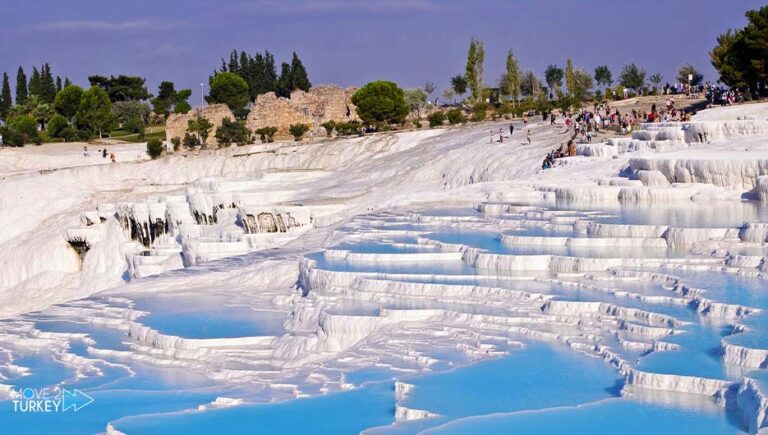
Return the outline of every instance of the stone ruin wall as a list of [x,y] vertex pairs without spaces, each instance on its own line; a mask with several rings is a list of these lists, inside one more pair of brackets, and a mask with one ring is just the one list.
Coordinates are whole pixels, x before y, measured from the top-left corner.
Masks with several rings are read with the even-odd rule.
[[[290,98],[277,97],[272,91],[258,96],[247,117],[246,126],[257,136],[254,131],[262,127],[273,126],[278,128],[276,138],[290,138],[289,128],[291,124],[301,123],[310,125],[312,134],[325,136],[325,130],[320,125],[328,121],[345,122],[359,119],[350,98],[357,89],[353,88],[344,89],[336,85],[320,85],[312,88],[307,92],[299,90],[293,91]],[[217,128],[221,125],[223,118],[235,119],[230,109],[225,104],[214,104],[205,107],[202,113],[213,125],[206,144],[213,147],[218,145],[214,135]],[[183,138],[187,129],[188,121],[198,116],[199,110],[197,108],[184,115],[170,115],[166,123],[166,138],[168,142],[175,137]]]
[[338,122],[345,122],[359,119],[357,115],[355,106],[351,103],[351,97],[357,89],[351,88],[344,89],[335,85],[321,85],[312,88],[307,92],[297,90],[292,92],[290,99],[278,97],[272,92],[264,94],[258,96],[247,118],[247,127],[253,131],[263,127],[272,126],[279,128],[276,137],[290,137],[289,128],[292,124],[301,123],[310,125],[313,132],[317,134],[326,134],[321,124],[331,120]]
[[[205,143],[209,146],[218,146],[218,142],[214,136],[217,128],[222,125],[222,120],[227,117],[235,121],[235,117],[230,109],[224,104],[213,104],[205,107],[202,112],[202,116],[210,121],[213,126]],[[187,131],[188,121],[197,117],[200,115],[200,109],[196,108],[185,114],[171,114],[166,122],[166,140],[170,143],[171,139],[175,137],[182,139]]]

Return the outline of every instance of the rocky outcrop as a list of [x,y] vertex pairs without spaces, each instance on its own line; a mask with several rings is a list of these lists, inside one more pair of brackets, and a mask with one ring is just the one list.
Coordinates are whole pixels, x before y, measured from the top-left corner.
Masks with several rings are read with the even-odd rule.
[[235,117],[230,109],[224,104],[213,104],[205,107],[201,113],[199,108],[195,108],[186,114],[174,114],[169,116],[166,125],[166,139],[169,143],[175,137],[182,139],[187,131],[188,121],[201,115],[213,124],[206,142],[207,146],[218,146],[218,143],[214,135],[217,128],[222,125],[222,120],[227,117],[233,121]]
[[301,123],[309,125],[319,133],[323,132],[321,124],[329,121],[344,122],[358,119],[355,106],[351,103],[351,96],[355,92],[354,88],[344,89],[335,85],[322,85],[311,88],[308,92],[297,90],[292,92],[290,99],[278,97],[272,92],[264,94],[258,96],[247,118],[247,127],[253,131],[263,127],[272,126],[279,128],[276,136],[289,136],[288,130],[291,124]]

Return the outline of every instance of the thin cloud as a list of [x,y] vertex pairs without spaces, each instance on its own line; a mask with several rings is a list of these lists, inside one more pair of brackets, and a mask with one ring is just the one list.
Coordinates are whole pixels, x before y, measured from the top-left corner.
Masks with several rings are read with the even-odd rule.
[[156,21],[146,20],[116,21],[90,20],[75,20],[71,21],[56,21],[40,23],[35,27],[41,30],[70,31],[119,31],[142,30],[159,27],[164,28],[175,26],[182,24],[177,22],[165,22],[161,23]]
[[253,2],[243,3],[255,10],[274,13],[289,14],[303,14],[321,12],[350,11],[377,12],[393,12],[441,9],[441,5],[431,0],[391,0],[387,1],[369,0],[338,0],[322,1],[300,0],[261,0]]

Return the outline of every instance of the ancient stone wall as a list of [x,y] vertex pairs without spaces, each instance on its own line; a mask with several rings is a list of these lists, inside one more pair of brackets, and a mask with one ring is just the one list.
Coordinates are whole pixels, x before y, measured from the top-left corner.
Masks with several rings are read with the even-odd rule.
[[312,129],[319,133],[323,132],[321,124],[328,121],[344,122],[358,119],[356,109],[350,100],[356,89],[352,88],[344,89],[335,85],[322,85],[311,88],[308,92],[299,90],[293,91],[290,98],[281,98],[270,92],[258,96],[247,118],[247,127],[253,131],[262,127],[273,126],[278,128],[277,137],[290,137],[288,130],[291,124],[301,123],[310,125]]
[[[214,136],[217,128],[222,125],[222,120],[227,117],[234,121],[235,117],[230,109],[224,104],[213,104],[205,107],[202,112],[202,116],[213,124],[206,142],[208,146],[219,146]],[[166,139],[170,142],[171,139],[175,137],[182,139],[187,131],[188,121],[200,116],[200,109],[196,108],[185,114],[173,114],[169,116],[166,125]]]

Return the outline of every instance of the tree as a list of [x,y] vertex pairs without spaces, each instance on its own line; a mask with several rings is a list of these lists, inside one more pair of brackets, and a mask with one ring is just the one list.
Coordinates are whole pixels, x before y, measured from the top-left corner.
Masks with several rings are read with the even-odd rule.
[[657,92],[660,86],[660,84],[663,80],[663,76],[659,73],[650,76],[649,79],[650,83],[652,83],[654,92]]
[[472,101],[482,100],[484,63],[484,45],[481,41],[471,37],[467,58],[465,75],[471,94]]
[[52,116],[49,120],[47,124],[47,131],[50,136],[56,138],[62,137],[64,130],[69,127],[69,123],[67,119],[63,116],[58,114]]
[[511,49],[510,51],[509,49],[506,60],[506,68],[505,72],[502,76],[500,83],[501,93],[512,98],[513,102],[517,101],[520,95],[521,89],[521,78],[522,80],[520,69],[517,61]]
[[645,85],[646,71],[640,68],[633,63],[632,63],[623,67],[620,77],[620,84],[625,88],[632,89],[638,92]]
[[57,93],[56,86],[51,70],[49,63],[44,63],[41,69],[40,76],[40,97],[42,102],[50,104],[53,103]]
[[213,125],[209,120],[203,117],[199,116],[195,118],[188,121],[188,130],[196,134],[200,138],[200,142],[205,145],[208,138]]
[[240,145],[244,145],[250,142],[251,134],[251,130],[245,126],[245,122],[240,120],[233,121],[228,117],[223,118],[221,126],[216,129],[215,137],[219,145],[223,145],[227,146],[233,143]]
[[602,65],[596,67],[594,71],[594,79],[598,86],[604,86],[608,87],[612,85],[613,81],[612,74],[610,70],[607,65]]
[[57,94],[63,89],[62,80],[60,76],[56,76],[56,83],[55,85]]
[[383,124],[403,123],[409,111],[403,90],[394,83],[389,81],[375,81],[367,84],[357,91],[351,98],[354,105],[356,106],[358,115],[365,123],[378,125]]
[[138,121],[142,125],[148,122],[150,111],[151,111],[147,103],[133,100],[134,101],[119,101],[112,104],[112,115],[114,120],[122,126],[129,122],[134,122]]
[[155,113],[162,114],[167,117],[170,113],[172,109],[174,113],[187,113],[191,108],[187,101],[191,94],[191,89],[183,89],[176,92],[174,83],[169,81],[163,81],[159,86],[157,96],[151,100]]
[[83,89],[75,85],[68,85],[61,90],[57,95],[54,101],[55,110],[69,120],[72,120],[75,116],[79,108],[82,97],[85,92]]
[[433,113],[428,117],[429,126],[431,127],[431,128],[443,125],[446,118],[446,115],[441,111],[437,111]]
[[[689,83],[693,86],[698,86],[703,80],[703,75],[698,71],[695,68],[692,64],[689,63],[679,67],[677,80],[682,83]],[[689,76],[693,76],[691,80],[689,80]]]
[[150,158],[154,160],[161,156],[164,149],[162,142],[158,139],[150,139],[147,143],[146,147],[146,151]]
[[298,123],[297,124],[293,124],[289,126],[289,131],[292,136],[294,136],[295,141],[301,141],[302,137],[310,128],[307,124]]
[[549,64],[545,71],[545,80],[550,89],[554,91],[558,96],[561,92],[563,77],[564,79],[564,71],[560,68],[555,65]]
[[573,88],[571,92],[571,95],[577,103],[580,103],[591,98],[591,91],[594,86],[594,82],[592,76],[584,70],[578,69],[574,69],[572,72]]
[[746,12],[748,22],[746,27],[734,31],[730,30],[717,38],[718,44],[710,53],[711,62],[720,75],[720,80],[728,86],[741,88],[749,90],[749,94],[768,93],[768,6],[764,6],[759,9]]
[[276,95],[280,97],[289,98],[292,90],[292,77],[291,66],[287,63],[281,63],[281,72],[277,82],[276,90],[275,91]]
[[233,111],[242,109],[247,105],[249,101],[248,84],[241,77],[234,73],[225,72],[214,75],[210,82],[209,95],[205,98],[209,104],[214,103],[221,103],[225,104]]
[[455,100],[456,95],[455,91],[451,88],[447,88],[443,90],[442,95],[443,100],[447,102],[450,102]]
[[461,75],[457,75],[451,78],[452,90],[459,96],[460,100],[464,94],[467,92],[468,82],[465,76]]
[[290,69],[291,73],[291,90],[298,90],[307,91],[312,87],[306,70],[303,64],[295,52],[293,52],[291,65]]
[[466,122],[466,118],[463,111],[459,109],[455,108],[450,110],[446,113],[446,117],[450,125],[454,125]]
[[277,127],[271,126],[266,126],[255,130],[255,133],[259,135],[262,143],[270,143],[274,142],[274,134],[278,131]]
[[116,77],[112,76],[108,78],[104,76],[96,75],[87,77],[92,87],[99,87],[107,92],[110,101],[114,102],[118,101],[141,100],[149,99],[150,95],[146,87],[144,78],[133,76],[120,75]]
[[405,99],[412,113],[416,112],[416,116],[420,118],[420,109],[426,104],[427,98],[427,94],[422,89],[418,88],[410,89],[404,91]]
[[113,123],[112,113],[111,112],[112,104],[106,91],[96,86],[92,86],[89,90],[84,92],[81,99],[79,107],[76,113],[76,118],[78,125],[86,127],[93,132],[98,132],[100,138],[102,133],[109,130]]
[[6,120],[10,109],[13,105],[9,81],[8,73],[3,73],[2,85],[2,89],[0,92],[0,119]]
[[539,98],[541,96],[543,88],[542,82],[540,81],[532,71],[528,70],[521,77],[520,88],[522,96],[529,97],[535,99]]
[[436,87],[433,82],[427,81],[424,85],[423,89],[425,93],[427,98],[428,98],[433,94],[436,89]]
[[8,123],[7,128],[9,132],[12,132],[12,136],[17,136],[19,140],[9,141],[10,145],[21,146],[24,144],[34,142],[39,140],[38,137],[37,122],[32,115],[22,115],[12,118]]
[[15,99],[17,105],[21,105],[25,103],[28,97],[27,79],[25,74],[23,68],[20,66],[17,72],[16,81]]
[[565,76],[565,80],[567,93],[572,96],[574,95],[574,88],[575,84],[574,79],[574,68],[570,58],[566,60]]
[[41,97],[41,81],[40,74],[37,68],[33,66],[33,70],[29,82],[28,91],[30,96],[36,96]]

